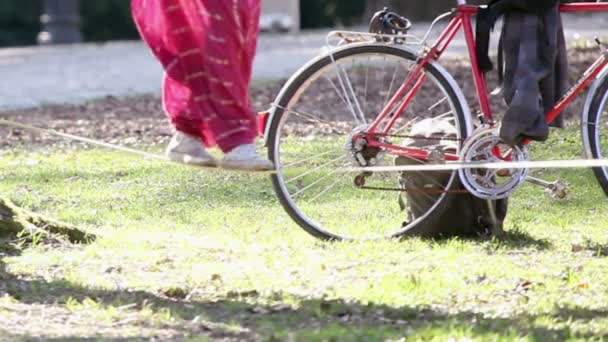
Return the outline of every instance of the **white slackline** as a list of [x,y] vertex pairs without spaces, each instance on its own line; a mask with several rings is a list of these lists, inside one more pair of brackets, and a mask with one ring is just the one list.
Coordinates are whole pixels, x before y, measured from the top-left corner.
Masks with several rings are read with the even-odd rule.
[[171,161],[164,156],[130,148],[82,137],[60,132],[54,130],[41,128],[8,120],[0,119],[0,125],[12,126],[33,131],[40,133],[44,133],[53,135],[76,141],[82,142],[103,147],[110,149],[138,155],[147,158],[169,161]]
[[0,125],[11,126],[20,128],[40,133],[43,133],[58,136],[67,139],[81,142],[102,147],[109,149],[123,152],[140,156],[144,158],[158,160],[185,166],[200,168],[211,171],[224,171],[263,174],[271,174],[276,173],[276,170],[268,171],[247,171],[224,169],[217,167],[202,166],[175,162],[163,155],[151,153],[135,149],[87,138],[60,132],[55,130],[42,128],[5,119],[0,119]]
[[413,165],[391,166],[386,166],[359,168],[347,168],[344,172],[397,172],[420,171],[452,171],[466,169],[492,169],[496,170],[507,169],[525,169],[556,168],[558,169],[577,168],[608,167],[608,159],[576,159],[574,160],[558,160],[536,161],[506,162],[453,162],[442,164],[425,164]]
[[[527,169],[554,168],[558,169],[577,168],[608,167],[608,159],[576,159],[574,160],[523,161],[517,162],[447,162],[444,164],[426,164],[394,166],[358,167],[345,168],[337,172],[344,173],[383,172],[411,172],[434,171],[453,171],[465,169],[492,169],[496,170],[505,169]],[[51,129],[45,129],[4,119],[0,119],[0,125],[12,126],[37,132],[49,134],[72,140],[141,156],[145,158],[160,160],[165,161],[170,161],[167,157],[160,155],[96,140],[56,131]],[[272,173],[277,171],[266,172]]]

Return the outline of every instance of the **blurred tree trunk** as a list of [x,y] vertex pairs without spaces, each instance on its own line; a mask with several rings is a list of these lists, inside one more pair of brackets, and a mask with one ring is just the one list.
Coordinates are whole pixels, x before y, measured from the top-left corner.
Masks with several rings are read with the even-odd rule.
[[84,243],[93,240],[93,236],[73,226],[47,219],[19,207],[7,198],[0,197],[0,236],[5,237],[18,236],[22,234],[26,237],[40,236],[42,239],[54,236],[64,238],[73,243]]
[[43,28],[38,37],[39,44],[66,44],[79,43],[83,40],[80,30],[80,26],[81,20],[79,11],[79,0],[44,0],[44,12],[41,16],[41,23]]

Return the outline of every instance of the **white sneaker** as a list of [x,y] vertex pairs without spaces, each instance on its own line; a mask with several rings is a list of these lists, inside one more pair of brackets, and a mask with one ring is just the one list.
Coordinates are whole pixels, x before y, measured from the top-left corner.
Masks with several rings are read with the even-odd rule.
[[221,163],[221,167],[226,169],[233,170],[256,171],[269,171],[274,169],[273,163],[263,157],[257,152],[255,144],[245,144],[237,147],[225,155],[223,160]]
[[172,138],[167,148],[166,153],[167,157],[172,161],[187,164],[208,167],[215,167],[218,165],[217,161],[207,150],[199,139],[193,136],[178,131]]

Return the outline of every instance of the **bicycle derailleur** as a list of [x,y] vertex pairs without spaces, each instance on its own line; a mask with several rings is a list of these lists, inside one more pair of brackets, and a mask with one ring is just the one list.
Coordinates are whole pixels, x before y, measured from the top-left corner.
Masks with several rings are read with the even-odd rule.
[[[361,126],[354,129],[347,139],[347,142],[345,147],[350,164],[356,167],[368,167],[377,166],[384,153],[380,147],[369,146],[369,141],[367,137],[367,126]],[[354,183],[357,188],[364,188],[366,184],[366,179],[374,174],[371,172],[363,172],[354,178]]]

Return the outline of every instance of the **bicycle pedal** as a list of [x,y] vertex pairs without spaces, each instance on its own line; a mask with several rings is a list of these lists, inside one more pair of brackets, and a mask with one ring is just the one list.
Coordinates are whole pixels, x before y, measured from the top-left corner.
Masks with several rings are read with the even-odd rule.
[[553,182],[545,181],[541,179],[529,176],[525,179],[530,183],[545,188],[545,192],[554,199],[565,199],[568,195],[569,192],[566,184],[558,180]]
[[554,186],[550,189],[545,190],[545,192],[549,194],[553,199],[561,200],[567,198],[567,197],[569,193],[568,187],[563,183],[559,181],[554,182]]

